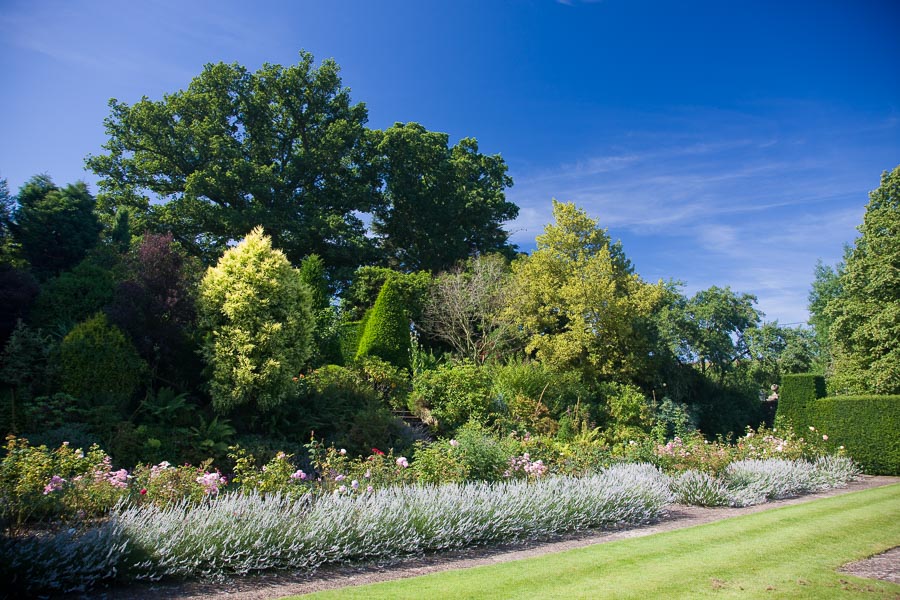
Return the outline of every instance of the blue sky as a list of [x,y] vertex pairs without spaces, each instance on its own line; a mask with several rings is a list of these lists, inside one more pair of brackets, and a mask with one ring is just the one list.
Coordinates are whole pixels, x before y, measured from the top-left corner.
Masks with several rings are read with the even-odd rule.
[[881,172],[900,165],[899,3],[894,0],[759,2],[606,0],[602,1],[392,1],[178,2],[166,0],[135,2],[0,0],[0,132],[0,173],[14,191],[34,173],[48,173],[59,183],[96,179],[82,169],[85,155],[100,152],[108,98],[130,102],[182,89],[209,62],[238,62],[255,69],[265,62],[292,64],[300,48],[337,61],[354,100],[367,103],[372,128],[413,120],[452,137],[477,137],[483,152],[503,154],[516,184],[507,194],[521,209],[519,218],[509,225],[514,241],[527,250],[550,218],[551,198],[578,203],[620,239],[644,279],[681,279],[688,294],[716,284],[757,295],[768,320],[805,322],[808,291],[817,257],[834,264],[855,236],[869,191],[878,186]]

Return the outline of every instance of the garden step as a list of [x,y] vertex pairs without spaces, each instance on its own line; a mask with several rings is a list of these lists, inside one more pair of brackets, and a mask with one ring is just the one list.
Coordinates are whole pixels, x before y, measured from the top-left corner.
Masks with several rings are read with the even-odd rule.
[[397,409],[391,411],[394,416],[402,420],[414,432],[416,439],[420,439],[429,442],[434,440],[431,436],[429,427],[416,415],[410,411],[406,410],[395,410]]

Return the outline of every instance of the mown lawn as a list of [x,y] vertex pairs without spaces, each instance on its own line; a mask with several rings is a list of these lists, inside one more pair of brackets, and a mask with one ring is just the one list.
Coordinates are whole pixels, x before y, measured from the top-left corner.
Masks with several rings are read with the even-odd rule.
[[900,598],[900,585],[836,573],[838,566],[900,545],[900,483],[753,514],[699,526],[491,566],[444,572],[415,578],[318,593],[303,598],[429,598],[642,598],[811,598]]

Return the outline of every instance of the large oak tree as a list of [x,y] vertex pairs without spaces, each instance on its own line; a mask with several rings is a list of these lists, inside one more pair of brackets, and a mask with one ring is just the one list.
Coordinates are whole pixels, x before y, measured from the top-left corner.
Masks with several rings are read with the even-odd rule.
[[367,111],[363,103],[351,104],[349,90],[342,86],[337,63],[327,59],[316,68],[311,54],[302,52],[299,63],[289,67],[267,64],[254,73],[237,64],[210,64],[184,89],[155,101],[145,98],[132,105],[111,99],[111,115],[106,119],[107,153],[89,157],[86,164],[100,176],[102,207],[111,219],[115,212],[127,208],[135,213],[136,228],[154,226],[171,230],[180,242],[212,262],[232,243],[244,237],[253,227],[262,226],[295,265],[308,254],[318,254],[333,268],[356,266],[372,247],[359,214],[371,211],[378,198],[377,179],[367,160]]

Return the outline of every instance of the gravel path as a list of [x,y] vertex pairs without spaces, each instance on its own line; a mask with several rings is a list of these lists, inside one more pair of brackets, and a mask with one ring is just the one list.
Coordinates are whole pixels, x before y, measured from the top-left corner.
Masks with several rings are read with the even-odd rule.
[[[388,563],[370,563],[362,565],[324,567],[311,574],[282,573],[230,579],[216,583],[204,582],[141,584],[95,592],[90,597],[112,600],[188,599],[245,600],[266,600],[325,590],[418,576],[441,571],[487,565],[528,558],[617,540],[644,536],[810,501],[841,494],[900,482],[900,477],[863,476],[844,488],[743,508],[710,508],[676,505],[670,506],[665,517],[657,524],[614,531],[594,531],[563,535],[551,539],[521,544],[462,550],[396,560]],[[895,549],[878,557],[845,566],[843,571],[863,577],[876,577],[900,583],[900,549]]]

